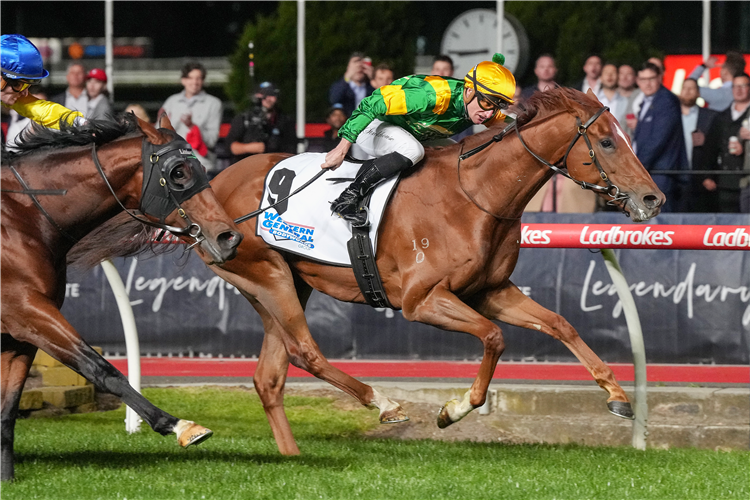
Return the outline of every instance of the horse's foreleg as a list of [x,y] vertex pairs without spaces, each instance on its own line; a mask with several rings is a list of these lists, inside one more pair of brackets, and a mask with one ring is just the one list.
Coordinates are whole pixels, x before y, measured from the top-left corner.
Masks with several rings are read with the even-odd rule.
[[573,327],[561,316],[541,306],[525,295],[514,284],[510,283],[507,287],[495,290],[487,294],[476,309],[489,318],[505,322],[513,325],[543,332],[563,342],[588,370],[599,385],[609,394],[608,407],[613,414],[625,418],[633,418],[633,413],[628,399],[624,391],[617,381],[612,371],[584,342]]
[[445,288],[437,287],[432,289],[422,301],[416,304],[404,304],[404,317],[411,321],[417,321],[435,326],[442,329],[469,333],[480,339],[485,347],[478,374],[471,388],[460,402],[456,400],[449,401],[441,410],[438,417],[438,427],[443,428],[461,419],[475,408],[484,404],[488,388],[498,361],[505,347],[501,329],[496,325],[478,313]]
[[0,379],[1,391],[0,444],[1,451],[0,455],[0,478],[5,481],[14,479],[14,430],[20,401],[25,381],[34,358],[37,348],[31,344],[17,341],[7,334],[2,334],[2,355]]
[[284,409],[284,388],[288,370],[289,360],[283,341],[279,336],[279,330],[273,319],[257,301],[252,298],[248,298],[260,315],[264,324],[265,333],[257,365],[253,379],[254,385],[261,401],[280,453],[284,455],[296,455],[300,453],[295,441],[291,428]]
[[45,297],[37,295],[31,300],[20,301],[26,304],[34,304],[33,310],[24,310],[23,306],[17,303],[7,309],[13,312],[13,317],[7,316],[3,318],[4,323],[11,322],[18,327],[12,329],[17,339],[30,343],[40,348],[94,384],[99,390],[113,394],[120,398],[157,432],[163,435],[175,433],[181,446],[187,446],[201,442],[212,434],[210,430],[189,421],[179,419],[165,412],[151,403],[143,396],[130,386],[126,377],[81,339],[78,333],[65,319],[54,304]]

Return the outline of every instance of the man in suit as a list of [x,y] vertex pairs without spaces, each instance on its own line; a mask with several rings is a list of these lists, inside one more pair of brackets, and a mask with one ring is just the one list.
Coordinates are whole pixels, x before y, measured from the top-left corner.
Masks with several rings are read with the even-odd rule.
[[[705,168],[706,164],[705,138],[712,126],[715,118],[718,113],[707,108],[701,108],[696,105],[696,100],[700,96],[698,84],[695,79],[685,79],[679,98],[681,107],[683,131],[688,161],[691,170],[701,170]],[[689,200],[689,204],[684,204],[685,211],[696,212],[716,212],[718,200],[716,196],[715,182],[705,176],[691,175],[689,187],[684,193],[684,200]]]
[[[638,73],[638,85],[645,97],[638,113],[638,122],[633,137],[634,149],[639,159],[648,171],[659,170],[688,170],[688,163],[682,127],[681,111],[679,99],[660,83],[660,71],[658,66],[647,62]],[[688,181],[673,175],[652,175],[653,179],[659,188],[667,196],[667,204],[662,208],[662,212],[681,210],[680,185]]]
[[364,54],[360,52],[356,52],[351,55],[343,78],[333,83],[329,90],[329,100],[331,105],[341,104],[345,113],[349,117],[362,100],[372,94],[374,90],[366,73],[365,67]]
[[[705,141],[707,168],[726,171],[735,171],[743,169],[744,161],[744,150],[747,146],[747,127],[742,126],[743,120],[750,120],[750,77],[745,72],[733,77],[732,84],[733,101],[727,109],[719,113],[712,128]],[[746,177],[742,175],[717,175],[715,181],[718,200],[718,212],[738,213],[743,208],[750,209],[740,205],[741,191],[748,188]],[[730,137],[736,137],[738,141],[730,141]]]

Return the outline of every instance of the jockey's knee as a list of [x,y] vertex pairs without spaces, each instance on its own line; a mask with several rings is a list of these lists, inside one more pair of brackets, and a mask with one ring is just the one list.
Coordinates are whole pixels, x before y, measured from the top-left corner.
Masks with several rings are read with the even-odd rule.
[[419,141],[414,141],[414,142],[405,147],[398,152],[400,153],[411,161],[413,166],[423,159],[425,152],[424,147]]

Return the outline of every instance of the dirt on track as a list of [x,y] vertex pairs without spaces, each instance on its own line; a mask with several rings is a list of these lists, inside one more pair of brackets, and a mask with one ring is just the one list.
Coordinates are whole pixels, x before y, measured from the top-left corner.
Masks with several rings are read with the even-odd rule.
[[[412,403],[404,401],[399,401],[410,420],[402,423],[379,425],[365,434],[374,438],[391,438],[408,440],[415,439],[428,439],[444,441],[462,441],[518,443],[522,442],[518,437],[489,425],[476,409],[463,419],[445,429],[437,428],[437,414],[440,409],[438,405],[427,403]],[[354,398],[340,391],[333,389],[325,389],[303,390],[286,387],[285,394],[289,396],[324,397],[332,399],[336,408],[349,411],[363,408]],[[378,416],[377,410],[371,410],[373,422],[377,422]]]

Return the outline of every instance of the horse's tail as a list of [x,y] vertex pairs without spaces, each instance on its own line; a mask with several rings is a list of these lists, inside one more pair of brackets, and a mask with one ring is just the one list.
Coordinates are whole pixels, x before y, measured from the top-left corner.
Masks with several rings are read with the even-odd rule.
[[185,249],[184,245],[168,244],[162,244],[154,241],[154,229],[134,219],[126,213],[122,212],[96,228],[73,246],[67,255],[67,262],[69,266],[83,270],[92,268],[105,260],[117,257],[126,257],[149,253],[155,255],[166,253],[178,248]]

